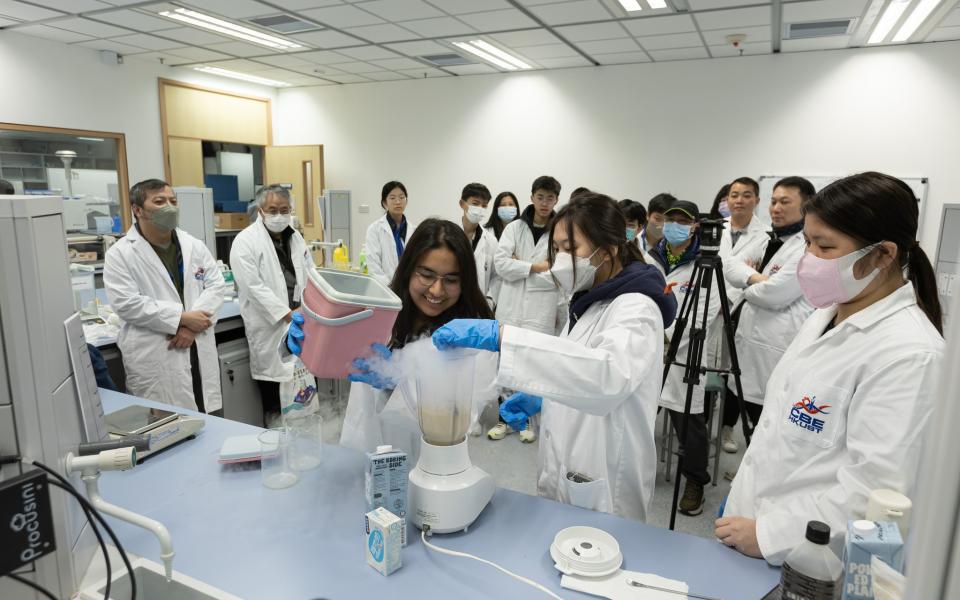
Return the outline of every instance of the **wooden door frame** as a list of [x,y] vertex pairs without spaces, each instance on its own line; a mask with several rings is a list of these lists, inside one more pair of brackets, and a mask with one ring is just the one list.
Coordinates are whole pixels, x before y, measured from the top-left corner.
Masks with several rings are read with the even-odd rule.
[[117,169],[121,216],[124,232],[132,225],[129,201],[129,191],[130,187],[126,154],[125,134],[116,132],[97,131],[48,126],[30,125],[0,122],[0,129],[38,133],[47,133],[91,137],[100,137],[113,139],[117,145]]

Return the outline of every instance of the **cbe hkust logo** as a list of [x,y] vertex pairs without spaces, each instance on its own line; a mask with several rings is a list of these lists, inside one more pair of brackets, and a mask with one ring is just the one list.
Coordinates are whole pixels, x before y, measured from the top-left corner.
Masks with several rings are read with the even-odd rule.
[[825,421],[817,416],[819,415],[827,416],[831,413],[826,410],[832,405],[826,404],[822,404],[818,407],[816,396],[810,397],[805,395],[801,401],[795,403],[791,408],[789,417],[789,421],[798,427],[819,434],[823,432]]

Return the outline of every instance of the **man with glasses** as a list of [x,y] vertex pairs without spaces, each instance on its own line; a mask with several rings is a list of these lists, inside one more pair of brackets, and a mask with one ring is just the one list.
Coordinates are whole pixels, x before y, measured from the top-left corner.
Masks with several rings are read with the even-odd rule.
[[129,192],[135,223],[106,253],[103,278],[109,303],[122,321],[118,342],[125,370],[127,391],[133,395],[207,413],[218,411],[222,406],[218,359],[213,327],[224,296],[224,281],[216,262],[204,242],[177,228],[179,213],[177,199],[170,185],[159,179],[148,179],[133,186]]
[[249,344],[251,373],[259,388],[266,422],[281,411],[279,388],[282,381],[291,380],[295,364],[281,361],[277,348],[285,335],[294,311],[300,306],[308,272],[315,265],[302,235],[292,227],[292,206],[289,190],[279,185],[268,185],[261,188],[256,194],[257,219],[240,233],[233,242],[230,254],[230,263],[237,283],[241,314]]

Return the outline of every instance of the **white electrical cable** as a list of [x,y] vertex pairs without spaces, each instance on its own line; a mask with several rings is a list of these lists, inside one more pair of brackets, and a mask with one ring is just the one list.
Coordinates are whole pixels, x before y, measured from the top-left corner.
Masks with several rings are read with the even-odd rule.
[[439,553],[457,557],[469,558],[491,566],[508,575],[541,591],[553,598],[557,600],[563,600],[563,599],[539,583],[514,573],[492,562],[470,554],[450,550],[439,547],[432,544],[426,540],[426,532],[421,530],[421,537],[424,544],[430,549]]

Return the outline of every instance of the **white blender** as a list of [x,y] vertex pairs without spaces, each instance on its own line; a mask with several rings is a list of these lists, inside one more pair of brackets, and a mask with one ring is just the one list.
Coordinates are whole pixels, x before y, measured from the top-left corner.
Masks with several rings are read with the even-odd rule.
[[420,362],[413,376],[400,383],[405,395],[416,402],[422,436],[418,463],[409,475],[410,518],[419,529],[427,529],[428,534],[467,531],[491,499],[495,486],[491,476],[470,462],[466,434],[470,427],[476,350],[437,351],[430,343],[430,351]]

